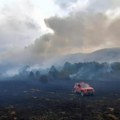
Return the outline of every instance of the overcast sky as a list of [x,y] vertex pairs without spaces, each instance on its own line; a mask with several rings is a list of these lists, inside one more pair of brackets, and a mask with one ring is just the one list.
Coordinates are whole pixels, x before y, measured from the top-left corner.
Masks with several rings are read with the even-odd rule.
[[94,51],[98,49],[115,47],[119,47],[120,45],[120,0],[0,0],[0,59],[0,64],[7,63],[9,58],[9,62],[13,61],[13,55],[14,57],[14,62],[25,62],[31,63],[36,61],[41,61],[49,57],[58,55],[59,54],[66,54],[82,52],[90,52]]

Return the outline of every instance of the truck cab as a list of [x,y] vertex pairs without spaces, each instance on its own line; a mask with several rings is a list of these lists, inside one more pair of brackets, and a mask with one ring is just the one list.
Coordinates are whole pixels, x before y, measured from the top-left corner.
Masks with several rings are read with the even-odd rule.
[[95,92],[94,88],[89,85],[90,84],[83,82],[79,82],[81,83],[75,83],[74,87],[74,91],[75,93],[79,93],[83,96],[88,95],[94,95],[95,93]]

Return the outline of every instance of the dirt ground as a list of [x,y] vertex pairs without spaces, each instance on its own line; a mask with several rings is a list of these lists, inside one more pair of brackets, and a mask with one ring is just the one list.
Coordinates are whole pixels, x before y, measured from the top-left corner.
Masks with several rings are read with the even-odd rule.
[[87,96],[83,97],[78,94],[74,94],[72,91],[75,82],[74,81],[70,82],[69,81],[63,82],[57,83],[59,82],[53,83],[42,84],[38,81],[3,81],[5,82],[0,82],[0,120],[120,120],[120,81],[88,81],[92,87],[93,86],[95,88],[96,92],[95,96]]

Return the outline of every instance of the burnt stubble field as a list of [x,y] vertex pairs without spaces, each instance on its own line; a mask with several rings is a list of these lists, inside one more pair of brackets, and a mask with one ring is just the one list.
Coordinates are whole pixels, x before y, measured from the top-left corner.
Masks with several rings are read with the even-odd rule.
[[41,83],[38,81],[31,80],[29,81],[22,81],[18,80],[20,81],[1,81],[0,84],[0,120],[119,120],[120,118],[120,81],[88,81],[89,84],[95,88],[96,92],[95,96],[88,96],[82,97],[81,95],[73,93],[73,88],[75,81],[63,81],[58,83],[57,81],[53,83]]

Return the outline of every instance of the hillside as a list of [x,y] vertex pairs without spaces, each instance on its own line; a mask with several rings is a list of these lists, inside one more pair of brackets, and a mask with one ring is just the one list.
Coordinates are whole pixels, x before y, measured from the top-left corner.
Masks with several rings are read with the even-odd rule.
[[66,62],[74,63],[83,62],[94,62],[105,63],[103,62],[109,63],[116,62],[120,62],[120,48],[108,48],[104,49],[98,50],[97,51],[90,53],[80,53],[72,54],[61,56],[57,59],[52,61],[55,61],[51,64],[62,65]]

